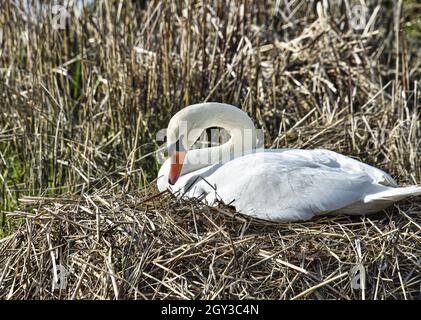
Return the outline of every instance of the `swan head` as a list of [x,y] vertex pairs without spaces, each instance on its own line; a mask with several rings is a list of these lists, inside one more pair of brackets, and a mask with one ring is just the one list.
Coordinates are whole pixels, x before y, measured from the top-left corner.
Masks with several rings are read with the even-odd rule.
[[[169,170],[167,174],[169,184],[173,186],[181,175],[211,164],[205,161],[198,163],[195,157],[200,154],[197,152],[192,152],[186,157],[189,151],[202,134],[204,130],[210,127],[221,127],[227,130],[231,137],[230,142],[220,146],[226,155],[230,155],[235,146],[239,146],[238,150],[243,150],[243,130],[251,130],[253,138],[255,134],[255,128],[253,123],[246,113],[237,107],[221,103],[211,102],[209,103],[203,103],[189,106],[176,113],[170,120],[167,130],[167,147],[170,158]],[[209,152],[219,152],[219,148],[210,148]],[[251,148],[255,147],[255,142],[252,138]]]
[[168,175],[168,182],[170,185],[174,185],[178,179],[181,173],[186,155],[189,150],[200,136],[205,128],[202,127],[203,121],[203,114],[199,114],[190,108],[185,108],[177,113],[170,121],[167,130],[167,147],[170,158],[170,169]]
[[182,168],[187,151],[183,137],[181,137],[167,146],[168,148],[170,156],[170,168],[168,176],[168,182],[170,185],[174,185],[178,179],[181,173]]

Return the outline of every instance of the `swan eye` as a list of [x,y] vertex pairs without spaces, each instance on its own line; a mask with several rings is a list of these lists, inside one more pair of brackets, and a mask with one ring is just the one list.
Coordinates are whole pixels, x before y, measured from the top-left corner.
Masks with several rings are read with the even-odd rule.
[[168,150],[169,154],[174,154],[176,152],[186,152],[186,148],[185,148],[183,143],[182,138],[180,138],[174,143],[169,146],[168,145]]
[[183,142],[184,135],[181,135],[179,139],[175,142],[175,151],[177,152],[184,151],[182,152],[186,151],[186,149]]
[[182,145],[181,141],[180,140],[180,139],[176,141],[175,145],[175,149],[178,153],[178,151],[182,151],[181,147]]

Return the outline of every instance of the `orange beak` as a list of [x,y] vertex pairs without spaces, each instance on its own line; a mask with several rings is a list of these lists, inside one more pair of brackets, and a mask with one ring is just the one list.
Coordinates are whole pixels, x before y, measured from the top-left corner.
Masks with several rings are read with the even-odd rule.
[[174,185],[178,179],[180,175],[183,164],[184,158],[186,154],[186,152],[182,151],[176,151],[174,156],[171,157],[171,162],[169,175],[168,180],[169,184]]

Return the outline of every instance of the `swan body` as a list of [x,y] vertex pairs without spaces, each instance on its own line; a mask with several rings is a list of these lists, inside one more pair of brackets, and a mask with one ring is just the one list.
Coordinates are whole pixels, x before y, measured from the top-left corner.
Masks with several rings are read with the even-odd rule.
[[[404,198],[421,194],[421,186],[399,187],[391,176],[379,169],[332,151],[321,149],[311,150],[289,149],[259,149],[254,139],[247,147],[233,130],[243,127],[254,132],[250,135],[255,139],[254,126],[248,116],[236,107],[218,103],[205,103],[187,107],[175,115],[169,124],[167,143],[170,150],[180,137],[185,148],[181,167],[173,165],[176,158],[172,157],[166,160],[159,171],[157,183],[160,191],[169,189],[180,197],[197,197],[211,206],[220,202],[233,206],[241,213],[262,219],[274,221],[289,221],[308,220],[321,214],[342,214],[359,215],[377,212]],[[230,131],[231,139],[226,143],[217,147],[190,150],[199,133],[210,126],[220,126]],[[205,155],[204,159],[211,159],[214,154],[226,154],[225,161],[198,163],[190,164],[191,159]],[[185,134],[180,134],[179,125],[183,121],[187,126]],[[240,144],[242,149],[240,154],[234,146]],[[188,137],[193,128],[198,132]]]

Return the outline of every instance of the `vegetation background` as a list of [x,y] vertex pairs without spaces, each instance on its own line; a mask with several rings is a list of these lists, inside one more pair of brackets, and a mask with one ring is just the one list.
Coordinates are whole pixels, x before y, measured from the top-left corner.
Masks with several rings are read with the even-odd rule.
[[[24,230],[28,203],[41,210],[40,199],[63,198],[109,193],[122,196],[136,194],[147,197],[155,193],[151,185],[160,167],[154,153],[164,142],[157,140],[156,133],[165,127],[173,114],[187,105],[205,101],[217,101],[233,104],[248,112],[258,127],[265,130],[266,147],[328,148],[351,156],[388,171],[403,185],[421,183],[420,77],[421,73],[421,5],[415,1],[359,1],[247,0],[107,1],[67,2],[67,14],[63,28],[53,28],[52,1],[6,1],[0,3],[0,237],[13,238],[17,230]],[[413,298],[419,294],[420,271],[409,273],[420,265],[419,203],[402,204],[414,228],[402,245],[410,251],[407,278],[392,278],[393,289],[386,286],[383,293],[386,298]],[[294,297],[307,288],[324,282],[324,277],[314,275],[293,288],[287,284],[280,292],[246,294],[239,289],[228,297]],[[366,8],[365,22],[361,28],[355,27],[355,6]],[[155,288],[154,294],[143,297],[193,297],[188,294],[163,293]],[[169,206],[181,205],[168,195],[161,214],[170,214]],[[15,297],[39,297],[32,291],[23,289]],[[113,282],[110,291],[104,289],[103,298],[119,292]],[[392,218],[383,222],[387,233],[391,224],[400,224]],[[338,296],[338,291],[333,291],[313,298]],[[13,291],[9,285],[3,287],[5,297]],[[0,285],[8,277],[0,270]],[[341,297],[362,297],[354,292]],[[66,213],[79,212],[77,206]],[[225,292],[216,290],[215,298]],[[371,297],[380,295],[372,289]]]

